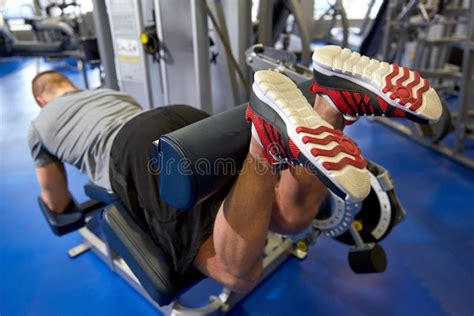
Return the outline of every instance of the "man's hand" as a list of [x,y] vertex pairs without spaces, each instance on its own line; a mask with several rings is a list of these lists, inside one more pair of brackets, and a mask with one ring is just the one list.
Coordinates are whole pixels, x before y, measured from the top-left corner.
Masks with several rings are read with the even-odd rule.
[[63,163],[59,162],[54,162],[42,167],[37,167],[36,172],[37,178],[41,188],[41,198],[50,210],[60,213],[64,212],[71,200],[71,197],[67,185],[67,175]]

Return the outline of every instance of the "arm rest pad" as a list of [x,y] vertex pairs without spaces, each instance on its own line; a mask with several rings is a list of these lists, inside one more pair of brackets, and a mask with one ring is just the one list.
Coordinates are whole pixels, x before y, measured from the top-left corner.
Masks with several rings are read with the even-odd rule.
[[122,257],[152,299],[161,306],[171,303],[177,296],[203,278],[203,275],[193,268],[181,277],[174,272],[171,258],[161,249],[154,242],[148,233],[144,231],[130,216],[122,203],[117,202],[108,206],[104,209],[101,225],[102,230],[110,247]]
[[159,141],[153,144],[159,148],[153,152],[159,162],[160,178],[160,194],[161,198],[178,209],[189,209],[216,192],[236,176],[242,165],[247,154],[251,134],[250,129],[251,125],[245,121],[246,103],[222,113],[202,120],[162,136]]
[[40,197],[38,197],[38,202],[41,210],[45,218],[54,234],[61,236],[70,232],[78,229],[84,226],[85,222],[84,215],[81,209],[77,205],[73,198],[64,213],[58,213],[50,210],[48,207]]

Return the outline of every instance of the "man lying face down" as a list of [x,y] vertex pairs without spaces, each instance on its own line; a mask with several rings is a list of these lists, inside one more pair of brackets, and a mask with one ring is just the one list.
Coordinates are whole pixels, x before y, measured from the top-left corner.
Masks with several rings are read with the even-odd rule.
[[[381,97],[360,86],[355,73],[346,72],[343,83],[335,67],[328,81],[328,71],[317,68],[343,54],[331,45],[320,49],[314,53],[315,75],[312,91],[318,94],[313,106],[309,104],[293,82],[283,75],[273,71],[260,71],[255,74],[252,95],[245,117],[252,126],[252,137],[244,166],[229,190],[212,196],[191,210],[182,212],[160,199],[158,176],[149,170],[148,163],[152,159],[151,144],[162,135],[190,124],[207,116],[204,112],[187,106],[176,105],[145,111],[129,95],[108,89],[84,90],[77,89],[66,76],[54,71],[41,72],[32,81],[33,96],[42,110],[30,127],[28,139],[40,186],[42,199],[51,210],[62,213],[71,201],[63,162],[71,164],[87,175],[92,182],[117,194],[137,221],[150,231],[155,242],[171,256],[175,270],[180,274],[194,268],[235,291],[246,291],[255,285],[262,273],[262,254],[268,230],[286,234],[299,232],[310,225],[327,193],[327,186],[347,200],[362,201],[370,192],[370,182],[365,160],[361,157],[359,148],[342,133],[343,125],[354,122],[360,114],[415,117],[434,112],[430,121],[435,121],[438,109],[431,89],[417,95],[423,105],[419,111],[404,112],[401,104],[395,109]],[[352,102],[346,98],[344,88],[355,91],[370,102]],[[406,80],[407,90],[416,87]]]

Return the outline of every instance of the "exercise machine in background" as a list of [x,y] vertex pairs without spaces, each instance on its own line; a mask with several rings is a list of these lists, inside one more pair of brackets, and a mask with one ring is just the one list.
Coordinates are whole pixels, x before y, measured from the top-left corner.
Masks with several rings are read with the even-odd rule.
[[[474,2],[458,0],[449,1],[445,0],[430,1],[409,0],[391,1],[386,17],[384,43],[381,52],[381,58],[391,63],[395,63],[415,69],[424,77],[429,79],[431,84],[441,95],[444,108],[444,113],[439,122],[432,126],[424,126],[416,124],[404,124],[382,118],[375,119],[390,127],[404,135],[448,157],[469,167],[474,169],[474,154],[473,150],[474,126]],[[456,101],[449,107],[446,101],[453,97],[457,97]]]
[[[310,62],[312,40],[316,39],[314,15],[314,1],[282,0],[278,1],[268,0],[254,1],[209,0],[205,1],[191,0],[173,2],[154,0],[127,1],[117,0],[96,1],[94,3],[94,19],[96,23],[99,46],[104,61],[114,61],[113,67],[103,66],[107,78],[115,78],[119,89],[131,95],[146,108],[176,103],[189,104],[210,113],[218,113],[228,109],[230,97],[234,104],[240,104],[248,99],[251,79],[251,73],[246,65],[244,51],[255,42],[265,43],[269,46],[286,41],[285,37],[294,35],[301,38],[301,62],[306,65]],[[367,20],[360,29],[372,30],[377,25]],[[257,13],[254,25],[252,25],[251,14],[253,8]]]
[[250,13],[251,9],[251,1],[210,0],[206,1],[193,0],[177,1],[144,0],[136,1],[110,0],[105,1],[94,0],[95,21],[102,21],[100,25],[96,22],[97,34],[111,34],[111,36],[99,36],[99,47],[104,60],[113,61],[115,66],[104,68],[107,77],[114,77],[120,90],[131,95],[146,109],[167,104],[189,104],[210,113],[218,113],[228,109],[230,97],[234,104],[240,104],[248,98],[250,73],[245,66],[244,51],[250,45],[251,31]]
[[[385,0],[351,1],[333,0],[309,0],[295,1],[285,0],[281,1],[263,0],[259,2],[258,37],[254,42],[269,47],[290,51],[296,54],[302,65],[308,66],[311,61],[310,55],[316,46],[322,43],[339,45],[368,56],[373,57],[378,52],[383,34],[380,30],[386,13],[389,1]],[[358,18],[348,19],[347,8],[358,11],[350,13]]]
[[[87,65],[94,67],[100,67],[100,57],[96,39],[94,25],[91,12],[83,14],[76,12],[80,12],[80,5],[75,1],[66,3],[64,0],[63,2],[51,2],[44,8],[38,5],[36,8],[32,8],[34,15],[26,17],[4,18],[4,25],[0,27],[0,57],[9,57],[13,56],[30,57],[41,57],[55,60],[60,59],[71,58],[77,61],[78,68],[82,71],[84,82],[87,89],[89,87],[87,75]],[[12,30],[12,26],[18,26],[19,19],[29,30],[29,39],[18,39]]]

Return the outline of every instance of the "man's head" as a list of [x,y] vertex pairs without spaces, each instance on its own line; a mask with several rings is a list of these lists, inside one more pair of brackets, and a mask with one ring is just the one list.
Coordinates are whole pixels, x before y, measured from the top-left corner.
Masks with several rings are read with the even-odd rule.
[[32,92],[35,100],[40,107],[44,107],[48,103],[54,99],[55,97],[60,96],[67,92],[78,90],[69,79],[58,71],[49,70],[37,74],[32,81]]

